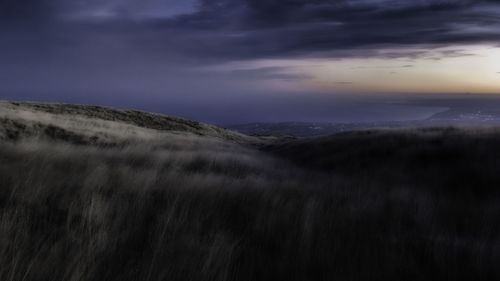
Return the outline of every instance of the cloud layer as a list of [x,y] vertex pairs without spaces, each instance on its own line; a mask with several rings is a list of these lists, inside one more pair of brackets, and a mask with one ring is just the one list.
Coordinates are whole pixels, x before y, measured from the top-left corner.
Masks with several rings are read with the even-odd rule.
[[434,0],[395,1],[391,0],[211,0],[192,1],[130,0],[90,0],[77,2],[56,0],[1,0],[0,5],[0,18],[4,32],[18,28],[14,38],[3,37],[5,41],[18,39],[22,27],[28,35],[35,27],[37,34],[46,33],[43,44],[68,45],[94,41],[104,37],[111,38],[135,51],[178,58],[225,60],[286,57],[334,57],[387,55],[386,49],[406,49],[393,55],[416,55],[412,48],[428,48],[460,44],[500,44],[500,1]]

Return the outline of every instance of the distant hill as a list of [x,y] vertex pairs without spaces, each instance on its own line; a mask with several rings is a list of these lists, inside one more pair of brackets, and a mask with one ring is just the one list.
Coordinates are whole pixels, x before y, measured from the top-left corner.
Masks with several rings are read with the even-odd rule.
[[230,125],[227,128],[241,133],[253,136],[274,136],[285,135],[299,137],[310,137],[325,136],[337,133],[352,131],[369,129],[400,128],[406,128],[411,127],[416,128],[446,126],[500,126],[500,115],[495,115],[478,111],[459,113],[455,110],[452,110],[437,114],[427,119],[423,120],[372,122],[333,123],[317,122],[293,122],[271,123],[254,123]]
[[393,128],[420,127],[442,125],[447,125],[447,122],[430,122],[426,120],[421,121],[408,121],[367,122],[337,123],[313,122],[293,122],[271,123],[256,123],[240,124],[227,126],[228,128],[238,132],[253,136],[284,135],[299,137],[310,137],[325,136],[337,133],[358,130],[380,128]]
[[249,135],[286,135],[300,137],[307,137],[324,136],[336,133],[357,130],[383,128],[394,128],[452,126],[466,126],[470,127],[479,126],[500,126],[500,100],[496,96],[475,98],[472,96],[468,98],[452,99],[444,99],[423,100],[415,103],[415,105],[430,106],[439,107],[445,109],[425,119],[419,120],[395,121],[359,122],[300,122],[258,123],[236,124],[228,125],[227,128]]

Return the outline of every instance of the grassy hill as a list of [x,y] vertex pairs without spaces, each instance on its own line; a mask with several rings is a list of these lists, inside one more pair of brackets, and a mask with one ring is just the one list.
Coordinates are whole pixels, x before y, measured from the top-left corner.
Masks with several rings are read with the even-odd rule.
[[77,141],[79,137],[83,141],[92,138],[97,141],[102,137],[115,139],[135,137],[142,135],[148,135],[160,133],[172,132],[217,138],[239,142],[255,142],[255,139],[242,134],[193,121],[175,117],[133,110],[120,110],[106,107],[65,104],[0,102],[0,138],[7,139],[17,139],[26,136],[39,136],[53,138],[64,138],[63,134],[68,133],[70,139],[62,139],[68,141]]
[[425,128],[390,129],[374,129],[355,131],[335,134],[327,137],[299,140],[285,144],[269,145],[267,150],[289,160],[302,167],[340,175],[361,181],[371,182],[375,185],[394,186],[413,186],[427,189],[456,192],[464,192],[477,195],[484,194],[488,196],[493,192],[500,192],[500,174],[498,170],[500,166],[500,129],[488,128],[429,127]]
[[498,263],[500,256],[500,195],[498,191],[500,159],[500,131],[495,129],[429,128],[425,129],[369,130],[336,134],[328,137],[296,140],[288,139],[251,137],[192,121],[144,112],[116,110],[110,108],[51,104],[5,103],[0,103],[0,280],[374,280],[495,280],[500,278]]

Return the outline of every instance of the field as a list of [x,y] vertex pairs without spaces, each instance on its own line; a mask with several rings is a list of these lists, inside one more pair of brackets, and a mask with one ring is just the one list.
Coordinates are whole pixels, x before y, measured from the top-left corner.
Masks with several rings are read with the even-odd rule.
[[0,108],[0,280],[354,280],[500,280],[500,172],[500,129],[460,128],[378,129],[341,133],[327,137],[304,139],[277,137],[252,137],[188,120],[141,112],[71,105],[14,103],[2,102]]

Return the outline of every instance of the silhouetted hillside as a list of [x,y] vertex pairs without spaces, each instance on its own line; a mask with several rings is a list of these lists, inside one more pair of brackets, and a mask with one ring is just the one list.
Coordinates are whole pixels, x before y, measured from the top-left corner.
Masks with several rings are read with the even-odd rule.
[[500,165],[500,130],[492,128],[469,128],[436,127],[432,128],[390,129],[365,130],[341,133],[322,138],[298,140],[282,145],[281,144],[268,146],[268,150],[305,168],[321,170],[346,177],[351,177],[361,181],[370,181],[387,186],[419,186],[432,189],[446,190],[456,193],[462,191],[472,194],[489,194],[499,192],[500,180],[500,174],[496,172]]

